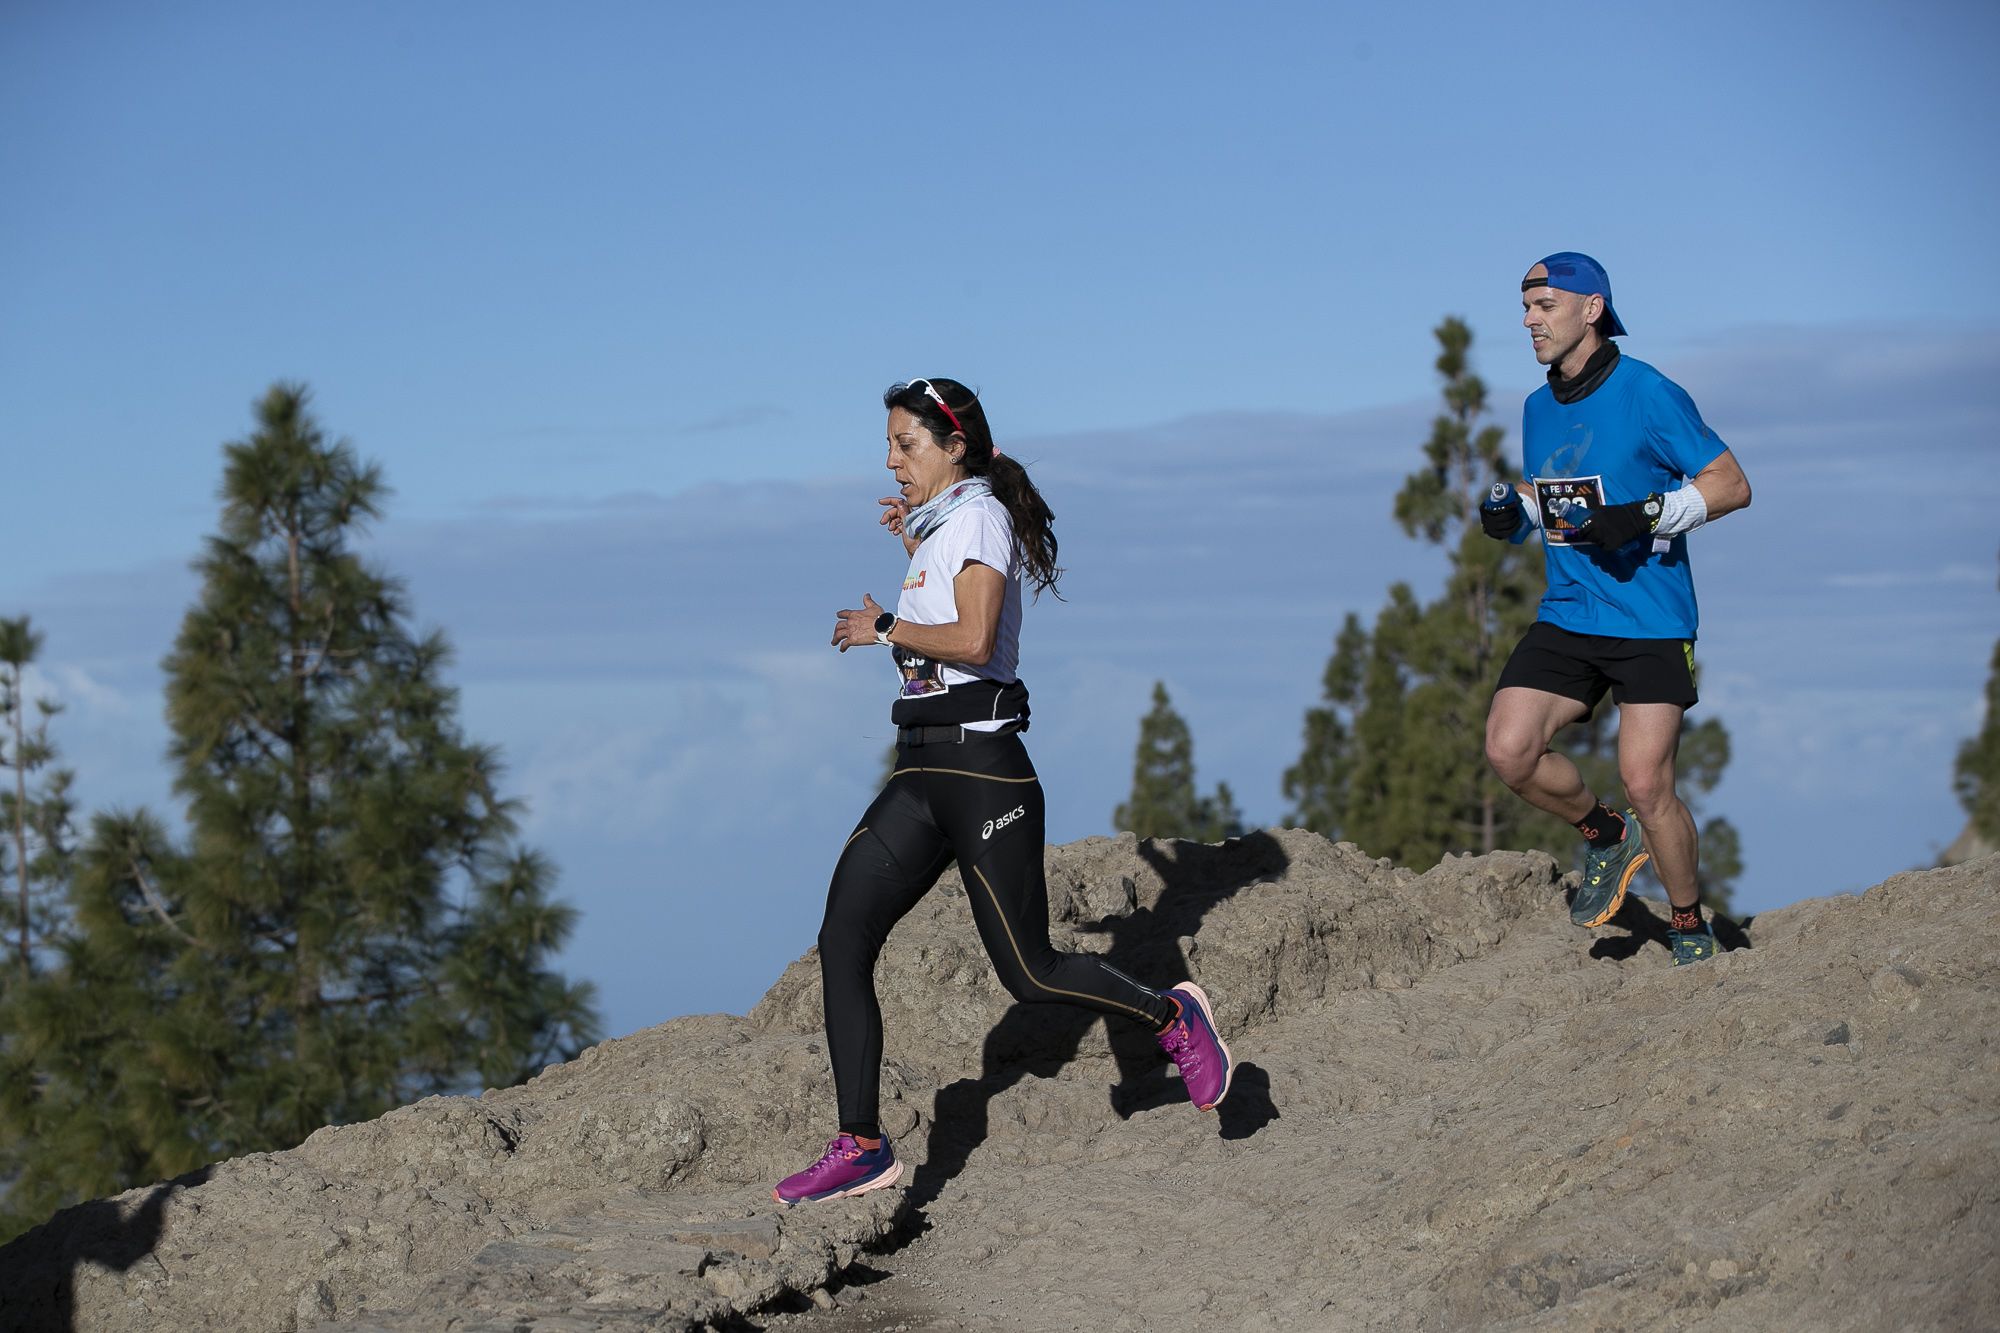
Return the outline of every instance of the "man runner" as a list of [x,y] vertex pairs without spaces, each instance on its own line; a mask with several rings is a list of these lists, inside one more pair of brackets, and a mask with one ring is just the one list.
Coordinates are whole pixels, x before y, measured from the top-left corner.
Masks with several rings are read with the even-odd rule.
[[[1583,881],[1571,907],[1572,920],[1585,927],[1601,926],[1618,911],[1637,869],[1650,858],[1673,908],[1669,939],[1677,966],[1714,956],[1716,944],[1699,908],[1696,824],[1675,791],[1674,767],[1684,712],[1696,702],[1693,653],[1698,618],[1685,534],[1751,502],[1750,486],[1733,454],[1704,422],[1688,394],[1650,365],[1623,355],[1611,338],[1624,335],[1604,269],[1588,255],[1563,251],[1534,264],[1521,283],[1524,323],[1549,382],[1526,399],[1522,433],[1525,482],[1482,507],[1482,525],[1488,536],[1519,542],[1538,527],[1544,539],[1547,586],[1537,617],[1502,670],[1487,722],[1486,753],[1494,772],[1524,801],[1573,823],[1588,842]],[[1588,719],[1608,689],[1619,710],[1618,759],[1629,808],[1620,814],[1587,788],[1574,764],[1548,747],[1560,727]]]

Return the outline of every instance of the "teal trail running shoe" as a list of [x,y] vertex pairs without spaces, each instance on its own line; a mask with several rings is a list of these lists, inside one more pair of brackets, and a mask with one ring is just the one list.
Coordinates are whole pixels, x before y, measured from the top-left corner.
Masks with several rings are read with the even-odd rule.
[[1587,848],[1582,883],[1571,904],[1572,922],[1583,927],[1597,927],[1610,920],[1620,908],[1636,872],[1651,856],[1642,847],[1642,831],[1635,813],[1629,809],[1623,812],[1626,836],[1611,848]]
[[1698,931],[1683,932],[1670,929],[1668,933],[1670,946],[1677,966],[1692,964],[1716,956],[1719,950],[1717,942],[1711,930],[1705,927]]

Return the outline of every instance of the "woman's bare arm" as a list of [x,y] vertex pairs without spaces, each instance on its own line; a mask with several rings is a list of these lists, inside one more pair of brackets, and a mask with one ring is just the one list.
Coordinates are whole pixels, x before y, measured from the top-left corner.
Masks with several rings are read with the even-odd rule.
[[[923,626],[900,620],[890,635],[892,643],[932,660],[978,667],[989,661],[996,645],[1007,580],[1002,571],[975,561],[967,561],[952,582],[957,621]],[[832,642],[841,651],[875,642],[874,624],[883,609],[865,594],[863,607],[840,610]]]

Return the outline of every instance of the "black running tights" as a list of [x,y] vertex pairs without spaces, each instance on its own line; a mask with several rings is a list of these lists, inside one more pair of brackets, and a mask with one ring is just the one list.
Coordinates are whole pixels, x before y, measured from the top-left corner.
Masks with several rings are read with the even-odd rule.
[[847,841],[834,872],[819,938],[826,1029],[842,1132],[876,1138],[883,1022],[872,979],[878,955],[893,926],[927,893],[954,857],[959,864],[977,929],[1005,987],[1020,1002],[1072,1004],[1162,1029],[1176,1013],[1173,1003],[1090,955],[1058,953],[1049,943],[1047,897],[1043,863],[1045,813],[1043,791],[1019,735],[967,733],[965,742],[899,747],[895,771]]

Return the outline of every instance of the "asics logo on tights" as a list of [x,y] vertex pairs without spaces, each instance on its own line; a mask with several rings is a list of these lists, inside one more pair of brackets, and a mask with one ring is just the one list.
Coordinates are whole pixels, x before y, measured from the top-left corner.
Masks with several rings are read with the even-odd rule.
[[995,819],[990,819],[984,823],[981,834],[982,840],[987,840],[997,831],[1002,829],[1025,813],[1025,806],[1017,806],[1011,811]]

